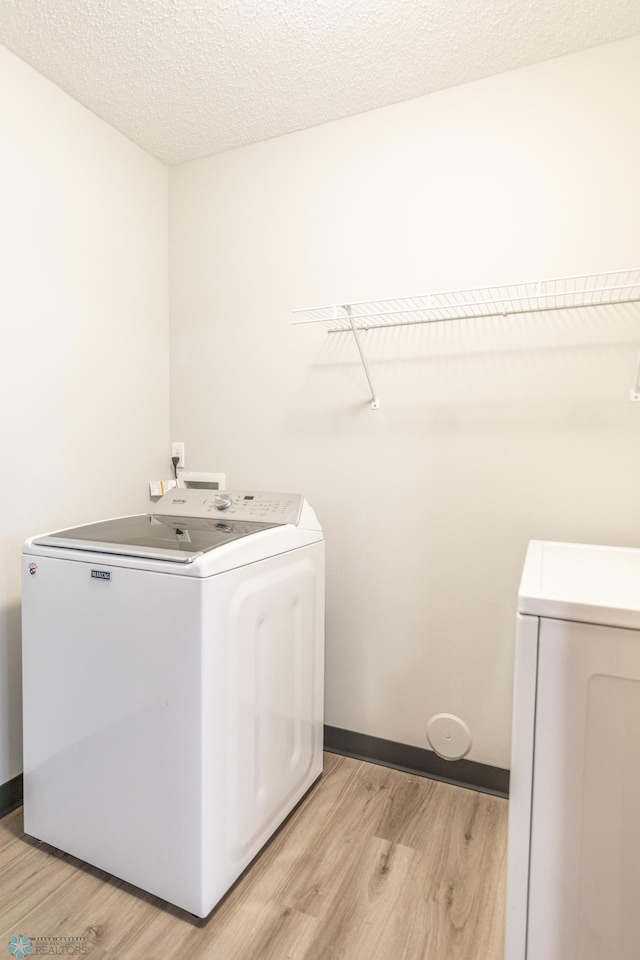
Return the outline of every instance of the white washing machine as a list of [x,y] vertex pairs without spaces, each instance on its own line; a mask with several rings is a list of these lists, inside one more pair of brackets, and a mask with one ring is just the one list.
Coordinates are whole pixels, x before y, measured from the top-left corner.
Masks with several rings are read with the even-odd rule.
[[640,549],[534,541],[530,542],[519,591],[510,796],[506,943],[505,960],[637,960],[640,955],[640,634]]
[[198,916],[207,915],[321,773],[323,735],[324,592],[324,540],[315,513],[300,495],[254,492],[215,494],[199,490],[173,490],[160,500],[152,514],[103,521],[27,540],[23,559],[24,831]]

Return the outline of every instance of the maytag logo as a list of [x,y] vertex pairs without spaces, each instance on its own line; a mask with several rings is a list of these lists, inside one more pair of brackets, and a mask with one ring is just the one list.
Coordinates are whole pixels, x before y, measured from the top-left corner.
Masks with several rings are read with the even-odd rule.
[[102,570],[91,569],[91,577],[100,580],[104,580],[111,581],[111,572]]

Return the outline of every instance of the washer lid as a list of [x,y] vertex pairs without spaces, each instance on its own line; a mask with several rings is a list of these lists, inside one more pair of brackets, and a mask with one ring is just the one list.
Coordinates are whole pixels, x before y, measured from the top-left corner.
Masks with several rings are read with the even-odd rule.
[[60,531],[34,539],[33,544],[52,547],[189,563],[205,553],[232,541],[272,528],[278,524],[245,520],[162,516],[144,514],[113,519],[85,525]]
[[518,597],[518,611],[524,614],[598,624],[640,629],[640,549],[542,541],[531,541],[528,547]]

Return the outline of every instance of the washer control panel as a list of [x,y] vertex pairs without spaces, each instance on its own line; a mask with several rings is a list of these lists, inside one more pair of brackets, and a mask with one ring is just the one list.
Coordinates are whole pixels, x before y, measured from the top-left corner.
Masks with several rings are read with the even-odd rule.
[[163,496],[153,508],[154,515],[210,518],[222,516],[237,520],[298,525],[304,498],[298,494],[255,492],[246,491],[238,492],[211,492],[193,489],[173,489]]

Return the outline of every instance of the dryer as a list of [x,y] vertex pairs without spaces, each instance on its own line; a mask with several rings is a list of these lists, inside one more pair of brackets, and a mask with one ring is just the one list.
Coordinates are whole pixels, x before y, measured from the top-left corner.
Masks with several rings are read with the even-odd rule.
[[158,502],[153,513],[107,520],[28,539],[23,554],[24,831],[202,918],[208,914],[322,772],[324,655],[324,539],[315,513],[301,495],[242,491],[228,494],[173,489]]
[[640,941],[640,675],[640,549],[538,541],[529,542],[518,599],[510,802],[505,960],[637,960]]

